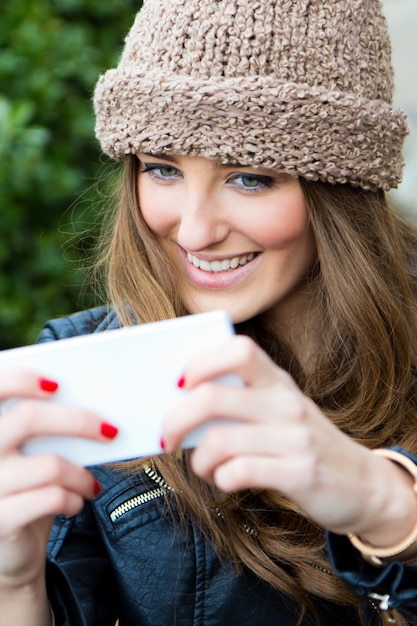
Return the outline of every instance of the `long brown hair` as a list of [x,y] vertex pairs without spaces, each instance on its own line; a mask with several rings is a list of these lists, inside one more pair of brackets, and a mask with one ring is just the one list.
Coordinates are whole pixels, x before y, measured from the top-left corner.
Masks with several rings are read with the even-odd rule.
[[[300,180],[306,201],[317,248],[317,260],[309,279],[313,285],[318,343],[313,371],[305,374],[288,346],[271,331],[262,316],[238,326],[236,331],[252,335],[278,364],[290,371],[303,391],[314,400],[342,431],[371,448],[398,444],[417,454],[417,392],[415,371],[417,364],[416,261],[417,229],[395,213],[383,192],[368,192],[346,185],[336,185]],[[315,608],[310,594],[344,604],[359,604],[358,598],[337,577],[330,575],[330,567],[325,558],[323,530],[309,520],[296,505],[278,493],[262,490],[251,490],[225,495],[198,478],[191,470],[188,451],[127,463],[128,471],[137,471],[150,463],[172,487],[177,509],[182,519],[190,514],[213,543],[219,555],[247,567],[260,577],[298,602],[303,610]],[[141,217],[136,194],[137,158],[127,157],[117,206],[106,221],[98,266],[106,278],[108,298],[116,309],[122,324],[131,324],[134,320],[149,322],[187,314],[176,291],[169,262]]]

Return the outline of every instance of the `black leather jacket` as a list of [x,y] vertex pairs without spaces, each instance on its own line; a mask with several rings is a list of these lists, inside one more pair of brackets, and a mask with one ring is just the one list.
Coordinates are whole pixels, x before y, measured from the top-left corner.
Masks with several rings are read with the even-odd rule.
[[[121,626],[270,626],[296,626],[298,618],[297,607],[286,597],[246,570],[239,573],[231,563],[219,561],[211,545],[201,534],[191,519],[184,523],[178,520],[169,497],[169,489],[163,479],[151,470],[132,475],[106,467],[94,467],[93,471],[103,489],[94,501],[86,503],[80,515],[71,518],[57,517],[49,541],[47,575],[48,591],[57,626],[113,626],[117,617]],[[376,613],[368,599],[369,595],[376,594],[374,601],[401,608],[412,624],[417,622],[417,567],[394,563],[382,568],[375,568],[364,562],[346,538],[328,534],[328,549],[334,572],[328,574],[342,576],[364,599],[363,605],[367,624],[377,624]],[[118,327],[114,311],[102,307],[50,322],[39,337],[41,342],[105,330]],[[353,626],[361,623],[355,610],[323,601],[320,608],[325,626]],[[316,622],[308,614],[301,623],[305,626],[313,626]]]

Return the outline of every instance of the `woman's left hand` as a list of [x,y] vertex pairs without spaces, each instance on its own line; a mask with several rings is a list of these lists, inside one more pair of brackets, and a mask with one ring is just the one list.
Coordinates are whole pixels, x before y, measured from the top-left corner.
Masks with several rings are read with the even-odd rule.
[[[325,528],[341,533],[351,532],[366,534],[376,523],[388,497],[392,498],[392,489],[399,488],[399,470],[390,462],[376,455],[341,432],[299,388],[289,374],[275,365],[269,357],[249,338],[237,335],[221,347],[210,350],[192,360],[184,373],[184,387],[188,392],[166,418],[163,436],[166,452],[171,452],[178,448],[185,436],[195,428],[214,419],[212,424],[193,453],[192,464],[196,474],[227,492],[249,488],[277,490],[302,507],[305,513]],[[232,373],[238,375],[244,383],[243,387],[227,385],[213,379]],[[236,424],[215,424],[220,419],[233,420]]]

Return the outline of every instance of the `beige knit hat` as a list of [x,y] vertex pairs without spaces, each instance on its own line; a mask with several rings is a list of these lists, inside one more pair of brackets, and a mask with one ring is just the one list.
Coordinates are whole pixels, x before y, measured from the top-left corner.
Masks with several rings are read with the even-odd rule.
[[407,133],[406,115],[392,106],[393,77],[389,36],[379,0],[145,0],[128,37],[118,66],[100,77],[95,92],[96,134],[105,153],[117,159],[136,152],[193,155],[215,158],[225,163],[270,167],[313,180],[351,184],[372,190],[393,188],[401,181],[403,139]]

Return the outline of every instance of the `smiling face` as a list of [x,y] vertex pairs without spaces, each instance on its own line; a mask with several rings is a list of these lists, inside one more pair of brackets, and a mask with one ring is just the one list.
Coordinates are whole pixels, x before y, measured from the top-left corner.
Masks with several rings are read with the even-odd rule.
[[305,278],[315,259],[316,253],[303,194],[297,178],[271,170],[242,166],[218,166],[215,162],[201,157],[167,156],[151,156],[139,154],[138,196],[141,213],[146,223],[173,264],[176,283],[185,306],[192,313],[221,309],[227,310],[236,324],[268,311],[278,322],[293,316],[305,299]]

